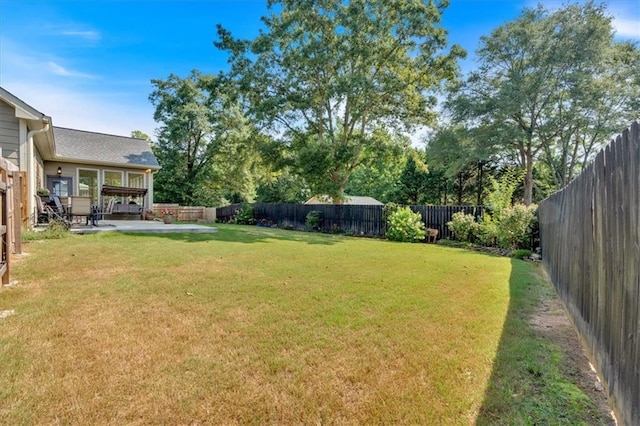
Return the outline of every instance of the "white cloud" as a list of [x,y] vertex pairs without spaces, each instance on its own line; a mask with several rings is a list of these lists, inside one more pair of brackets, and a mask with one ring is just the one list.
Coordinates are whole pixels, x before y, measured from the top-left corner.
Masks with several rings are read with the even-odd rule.
[[[606,12],[612,16],[612,25],[618,37],[640,40],[640,8],[636,0],[605,0]],[[535,8],[537,4],[542,4],[544,7],[554,11],[568,4],[562,0],[526,0],[524,5],[530,8]],[[578,3],[585,3],[587,0],[578,0]]]
[[640,40],[640,18],[636,20],[626,19],[616,17],[613,21],[613,25],[617,35],[621,37],[630,38]]
[[51,117],[55,126],[127,136],[134,130],[140,130],[153,137],[158,126],[153,120],[153,107],[146,98],[151,89],[149,81],[135,80],[118,81],[78,71],[64,66],[68,61],[45,52],[36,50],[33,46],[19,44],[5,37],[0,37],[0,46],[2,46],[2,59],[0,63],[0,85],[7,90],[37,110]]
[[20,45],[7,38],[0,37],[0,46],[2,46],[2,60],[0,63],[0,84],[4,84],[6,80],[16,79],[33,80],[51,79],[57,77],[91,79],[96,79],[100,76],[71,69],[60,64],[70,61],[58,57],[47,51],[41,51],[35,50],[30,46]]
[[64,30],[60,31],[60,34],[66,36],[76,37],[91,41],[97,41],[101,39],[101,36],[99,32],[91,30],[78,30],[74,29],[72,30]]
[[46,64],[48,68],[53,74],[64,77],[84,78],[87,79],[96,78],[96,76],[90,74],[74,71],[69,70],[65,68],[57,63],[49,60]]
[[6,82],[2,84],[4,88],[37,110],[51,117],[55,126],[126,136],[130,135],[132,130],[140,130],[153,137],[158,126],[153,120],[153,106],[145,99],[141,99],[136,103],[125,94],[118,94],[96,91],[70,88],[46,82],[31,82],[23,80]]

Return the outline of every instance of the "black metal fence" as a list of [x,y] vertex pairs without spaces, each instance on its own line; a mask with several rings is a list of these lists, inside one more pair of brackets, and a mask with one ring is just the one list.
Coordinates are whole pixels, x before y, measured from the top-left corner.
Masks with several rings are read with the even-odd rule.
[[[353,205],[317,205],[252,203],[254,219],[259,220],[263,219],[271,222],[281,228],[304,229],[307,215],[312,211],[320,211],[323,219],[320,226],[320,232],[336,232],[359,236],[378,237],[384,237],[386,232],[386,222],[383,206]],[[477,218],[482,216],[484,212],[483,207],[467,206],[441,206],[415,205],[410,207],[413,211],[421,214],[423,221],[427,227],[439,230],[438,238],[451,238],[452,236],[446,224],[450,221],[454,213],[462,211],[467,214],[472,214]],[[244,205],[242,204],[233,204],[233,205],[217,208],[216,213],[217,220],[224,222],[230,221]]]
[[636,122],[597,156],[594,162],[577,178],[566,187],[539,204],[540,235],[543,261],[557,290],[579,331],[590,348],[597,368],[605,379],[610,397],[613,401],[618,415],[619,424],[630,425],[640,421],[640,180],[640,125]]

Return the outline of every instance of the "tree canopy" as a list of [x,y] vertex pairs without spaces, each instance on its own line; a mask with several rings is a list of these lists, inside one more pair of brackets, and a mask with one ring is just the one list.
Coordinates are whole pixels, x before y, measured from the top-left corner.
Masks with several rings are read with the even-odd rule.
[[224,196],[238,194],[243,198],[250,200],[255,197],[255,168],[259,166],[260,161],[254,146],[261,138],[247,119],[239,105],[231,100],[223,79],[193,71],[190,76],[183,78],[172,74],[165,80],[152,80],[155,89],[149,97],[156,109],[153,119],[162,124],[158,133],[158,141],[151,146],[162,167],[157,176],[157,200],[175,202],[186,205],[209,205],[219,203]]
[[405,0],[355,0],[338,2],[331,0],[274,0],[268,2],[270,9],[278,11],[262,19],[266,29],[253,40],[239,40],[219,25],[217,47],[228,52],[232,68],[231,75],[246,102],[251,117],[269,128],[286,144],[294,148],[298,169],[314,192],[331,195],[335,200],[341,200],[350,176],[357,167],[374,162],[376,154],[385,149],[386,139],[377,136],[390,132],[409,131],[418,125],[434,124],[434,91],[455,80],[458,71],[457,59],[464,56],[464,51],[456,45],[447,52],[446,30],[439,26],[441,14],[447,5],[447,1]]
[[499,150],[513,152],[524,171],[524,203],[531,204],[533,196],[533,177],[534,163],[539,160],[546,161],[555,178],[558,187],[565,185],[594,153],[597,142],[606,143],[608,136],[627,125],[637,110],[638,93],[637,76],[634,84],[632,57],[637,58],[637,49],[628,43],[614,42],[611,20],[603,7],[589,2],[583,5],[569,5],[552,12],[540,6],[534,9],[525,9],[518,18],[497,28],[488,36],[482,37],[478,53],[479,69],[472,72],[450,102],[455,121],[463,123],[469,128],[481,128],[489,141]]
[[[448,0],[268,0],[269,13],[257,38],[240,40],[219,24],[215,46],[228,54],[230,69],[215,76],[192,72],[186,79],[171,74],[166,80],[153,80],[154,90],[149,98],[156,109],[154,117],[162,126],[152,147],[163,169],[156,176],[156,200],[209,205],[227,201],[299,202],[313,195],[328,195],[339,204],[347,193],[402,203],[485,204],[493,178],[501,179],[512,165],[523,170],[522,184],[513,193],[529,204],[570,182],[609,139],[636,118],[640,110],[640,52],[636,43],[616,41],[606,6],[587,2],[549,10],[543,7],[525,8],[517,18],[500,26],[482,38],[475,68],[458,84],[458,59],[466,55],[459,46],[447,44],[447,31],[439,24]],[[431,133],[424,152],[410,147],[408,134],[426,125]],[[443,120],[436,120],[436,95],[449,91]],[[136,131],[134,137],[148,137]]]

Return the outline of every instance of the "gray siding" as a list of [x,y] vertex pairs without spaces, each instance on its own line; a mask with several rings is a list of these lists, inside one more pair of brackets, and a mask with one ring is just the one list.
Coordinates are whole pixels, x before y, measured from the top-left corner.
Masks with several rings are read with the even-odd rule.
[[19,155],[20,140],[19,135],[19,119],[15,117],[15,111],[13,107],[2,101],[0,101],[0,146],[2,149],[2,156],[8,159],[18,165]]

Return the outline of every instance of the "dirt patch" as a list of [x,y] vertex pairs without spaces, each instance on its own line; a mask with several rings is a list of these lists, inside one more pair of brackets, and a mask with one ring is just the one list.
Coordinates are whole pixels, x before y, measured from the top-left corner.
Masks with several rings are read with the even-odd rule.
[[593,423],[603,423],[615,426],[616,422],[612,416],[612,411],[607,400],[606,392],[600,382],[596,373],[592,368],[586,352],[574,327],[561,301],[555,292],[549,291],[532,317],[531,323],[539,334],[561,349],[563,356],[561,368],[566,377],[583,391],[592,400],[598,411],[599,416]]

